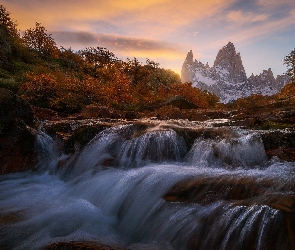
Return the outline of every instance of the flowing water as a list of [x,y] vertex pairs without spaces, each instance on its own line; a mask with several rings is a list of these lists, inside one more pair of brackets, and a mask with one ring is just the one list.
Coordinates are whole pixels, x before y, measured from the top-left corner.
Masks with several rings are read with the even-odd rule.
[[[66,241],[90,241],[119,246],[128,249],[281,249],[292,249],[294,241],[294,212],[281,197],[292,197],[294,202],[295,164],[291,162],[283,162],[275,158],[268,159],[262,142],[258,133],[236,129],[227,135],[207,138],[203,136],[196,137],[193,143],[189,144],[183,134],[171,127],[153,126],[140,130],[138,126],[127,124],[106,129],[97,135],[82,151],[68,156],[59,152],[57,143],[49,136],[42,132],[37,136],[36,147],[39,157],[38,172],[17,173],[0,176],[0,249],[39,249],[52,243]],[[185,195],[173,200],[166,199],[167,192],[188,180],[195,182],[195,194],[186,199]],[[60,167],[61,160],[64,164]],[[183,192],[183,187],[178,189]]]

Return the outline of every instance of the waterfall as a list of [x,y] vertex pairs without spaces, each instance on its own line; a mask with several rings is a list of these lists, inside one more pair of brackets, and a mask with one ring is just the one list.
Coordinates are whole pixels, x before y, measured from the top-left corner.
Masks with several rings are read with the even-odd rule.
[[59,153],[57,143],[54,139],[45,133],[41,131],[37,134],[36,143],[36,149],[38,156],[38,162],[37,167],[39,170],[43,170],[48,171],[51,173],[55,173],[57,170],[57,166],[59,159]]
[[201,138],[197,139],[188,155],[188,161],[192,164],[198,164],[202,166],[213,167],[224,167],[226,166],[232,168],[240,167],[249,168],[257,166],[263,164],[267,159],[263,144],[260,138],[257,134],[247,134],[241,136],[237,138],[215,139],[216,140],[210,139],[205,140]]
[[[87,241],[130,249],[271,249],[277,250],[292,249],[294,242],[292,238],[294,217],[294,208],[292,203],[295,199],[295,164],[267,158],[262,141],[257,132],[240,131],[233,136],[204,138],[198,135],[190,148],[184,135],[171,128],[158,127],[153,129],[142,126],[129,124],[108,128],[99,133],[81,150],[72,155],[66,156],[60,152],[56,141],[44,133],[38,134],[36,145],[39,158],[38,166],[40,171],[36,173],[28,172],[0,176],[0,249],[40,249],[56,242]],[[62,158],[66,163],[59,168],[59,162]]]

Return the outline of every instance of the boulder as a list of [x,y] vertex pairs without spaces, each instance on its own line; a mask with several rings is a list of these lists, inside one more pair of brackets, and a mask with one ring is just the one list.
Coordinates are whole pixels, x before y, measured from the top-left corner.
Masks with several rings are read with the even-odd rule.
[[81,249],[88,250],[123,250],[123,248],[116,246],[112,246],[98,243],[89,241],[90,242],[84,241],[73,241],[71,242],[60,242],[51,244],[43,248],[43,250],[66,250],[64,249],[73,250],[83,250]]
[[2,88],[0,88],[0,108],[1,106],[0,113],[0,136],[4,134],[14,130],[18,125],[17,124],[22,121],[23,122],[27,125],[33,125],[34,115],[30,105],[25,101],[12,92],[6,89]]
[[34,148],[35,144],[35,134],[31,128],[27,125],[32,125],[34,116],[31,108],[29,104],[7,89],[0,88],[0,164],[0,174],[23,171],[34,169],[37,160]]
[[[275,243],[281,241],[281,244],[287,245],[281,249],[295,249],[295,231],[294,227],[295,217],[295,184],[278,187],[274,180],[268,179],[262,179],[258,180],[252,177],[240,177],[220,176],[216,177],[208,176],[204,177],[193,178],[182,181],[173,186],[163,197],[168,202],[172,202],[197,203],[201,205],[207,205],[221,201],[226,205],[220,207],[214,211],[214,216],[205,217],[200,229],[192,235],[188,245],[188,249],[202,249],[202,240],[208,233],[211,229],[211,225],[215,223],[217,218],[222,218],[226,212],[225,208],[230,209],[238,206],[241,208],[256,206],[267,206],[279,210],[282,216],[278,227],[273,228],[270,233],[272,241],[265,241],[263,249],[277,249]],[[254,234],[248,237],[243,249],[256,249],[256,244],[255,239],[262,226],[258,223],[253,225],[250,233]],[[218,247],[226,236],[224,233],[228,231],[221,231],[216,235],[212,235],[212,245],[210,249],[218,249]],[[236,240],[239,236],[239,230],[237,230],[236,238],[232,236],[232,240]],[[236,242],[230,242],[229,245],[233,244],[235,246]]]
[[276,156],[278,157],[282,160],[291,161],[295,161],[295,131],[291,130],[271,130],[261,133],[261,137],[266,151],[269,157]]

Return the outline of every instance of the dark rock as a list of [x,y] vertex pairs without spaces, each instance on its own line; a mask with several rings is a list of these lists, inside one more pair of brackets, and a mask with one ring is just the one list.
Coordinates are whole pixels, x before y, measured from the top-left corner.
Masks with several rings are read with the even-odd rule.
[[59,114],[57,112],[50,109],[44,108],[42,108],[34,106],[35,107],[32,107],[34,113],[37,120],[41,121],[48,120],[55,120],[59,119]]
[[[193,233],[188,245],[188,249],[202,249],[202,239],[208,238],[208,233],[212,231],[212,225],[216,225],[216,218],[222,219],[227,209],[238,206],[243,207],[250,207],[255,205],[262,206],[268,206],[280,211],[281,215],[279,226],[272,229],[271,234],[276,241],[280,241],[288,246],[281,249],[295,249],[294,240],[295,234],[294,230],[295,212],[295,184],[292,183],[280,186],[272,179],[259,179],[252,177],[238,177],[225,175],[216,177],[206,176],[184,180],[173,186],[163,197],[167,202],[174,202],[197,203],[203,205],[207,205],[221,201],[228,205],[222,206],[215,210],[213,216],[205,217],[197,231]],[[256,242],[251,240],[256,238],[261,229],[261,224],[259,223],[251,225],[251,234],[244,243],[244,249],[255,249]],[[212,246],[206,245],[209,249],[218,249],[225,236],[227,230],[219,231],[217,235],[212,235]],[[265,241],[265,245],[263,249],[276,249],[275,242]],[[232,240],[236,240],[239,236],[237,231],[236,237],[232,237]],[[236,246],[235,241],[227,244]],[[239,249],[234,247],[232,249]]]
[[198,107],[198,106],[189,101],[183,97],[179,96],[175,96],[170,98],[169,99],[160,105],[161,106],[171,105],[180,109],[197,109]]
[[[225,176],[223,177],[204,177],[189,179],[178,183],[169,190],[163,198],[168,201],[187,202],[196,202],[205,205],[220,200],[228,201],[233,204],[264,204],[273,207],[283,207],[287,206],[286,210],[283,211],[295,212],[295,183],[287,188],[292,192],[287,196],[279,195],[275,192],[284,191],[287,187],[276,187],[276,191],[272,190],[273,194],[268,192],[271,188],[276,186],[273,180],[264,179],[257,181],[256,179],[249,177],[235,177]],[[284,202],[288,199],[289,205],[280,204],[280,201]]]
[[62,242],[54,243],[50,245],[43,248],[43,250],[122,250],[124,249],[118,246],[112,246],[98,243],[94,242],[80,241],[73,241],[71,242]]
[[116,119],[123,118],[123,116],[122,112],[119,111],[111,108],[110,107],[102,106],[92,104],[83,108],[81,112],[81,115],[85,118],[93,119],[98,118],[111,118]]
[[34,115],[32,110],[30,106],[27,102],[20,98],[12,92],[6,89],[2,88],[0,88],[0,108],[1,106],[0,113],[0,135],[7,132],[12,131],[16,128],[18,123],[22,121],[26,124],[28,125],[32,125],[34,119]]
[[269,157],[277,156],[278,157],[282,160],[283,160],[291,162],[295,162],[295,149],[293,149],[286,147],[282,146],[284,147],[281,147],[273,149],[267,149],[266,152]]
[[271,157],[272,156],[278,156],[280,159],[288,161],[295,161],[295,131],[277,130],[269,130],[271,131],[266,131],[263,133],[261,133],[261,137],[267,154]]
[[26,125],[32,125],[34,116],[31,108],[29,104],[7,89],[0,88],[0,163],[0,173],[2,174],[14,172],[23,171],[34,169],[36,162],[36,155],[34,151],[35,141],[35,133]]
[[123,118],[128,119],[138,119],[139,118],[136,112],[132,111],[128,111],[126,112],[125,113],[125,117]]
[[74,153],[76,149],[84,146],[100,132],[105,129],[105,127],[101,125],[84,125],[74,130],[74,131],[70,137],[65,141],[64,142],[64,150],[65,154]]
[[8,173],[24,171],[30,170],[34,170],[37,162],[37,156],[35,152],[35,135],[24,125],[21,127],[19,127],[9,134],[10,135],[0,137],[0,174],[4,174]]

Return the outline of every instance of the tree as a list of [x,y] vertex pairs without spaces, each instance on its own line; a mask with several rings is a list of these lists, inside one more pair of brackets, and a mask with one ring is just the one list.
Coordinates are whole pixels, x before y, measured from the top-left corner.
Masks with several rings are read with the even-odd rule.
[[127,58],[127,60],[125,64],[125,67],[124,72],[128,75],[132,82],[132,86],[135,86],[141,82],[146,82],[147,84],[147,78],[150,74],[150,70],[146,69],[139,60],[135,57],[132,59]]
[[284,65],[286,65],[288,69],[287,70],[286,74],[291,77],[291,78],[294,82],[295,78],[295,49],[291,51],[284,59]]
[[0,5],[0,27],[5,30],[8,34],[9,36],[14,37],[18,37],[19,35],[19,33],[16,27],[17,27],[17,25],[15,21],[10,18],[10,14],[3,5]]
[[95,47],[97,48],[91,47],[89,47],[79,51],[78,53],[85,61],[86,62],[92,65],[96,68],[100,68],[103,67],[108,64],[112,64],[119,60],[118,59],[114,54],[107,49],[102,47]]
[[23,98],[31,103],[40,107],[48,108],[50,104],[50,101],[56,97],[57,86],[57,82],[54,76],[50,74],[37,74],[33,72],[29,72],[25,74],[26,81],[20,86],[19,92]]
[[31,29],[31,28],[25,31],[24,34],[23,39],[25,46],[38,52],[45,56],[55,57],[57,56],[59,51],[56,44],[54,40],[51,36],[51,34],[47,34],[47,31],[44,26],[43,27],[40,23],[36,22],[36,26],[35,29]]
[[12,20],[10,16],[10,14],[3,5],[0,5],[0,62],[6,62],[10,60],[12,55],[16,55],[20,53],[17,53],[17,52],[21,46],[21,40],[17,26],[16,21]]

